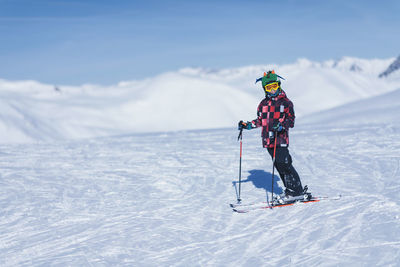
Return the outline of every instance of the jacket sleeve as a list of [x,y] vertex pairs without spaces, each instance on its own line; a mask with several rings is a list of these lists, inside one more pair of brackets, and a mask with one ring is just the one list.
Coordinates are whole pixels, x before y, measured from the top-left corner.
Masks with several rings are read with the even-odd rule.
[[258,107],[257,110],[257,118],[255,119],[251,122],[254,129],[255,128],[261,127],[262,123],[262,102],[261,102]]
[[285,106],[284,111],[285,114],[284,119],[282,123],[282,126],[286,129],[292,128],[294,127],[295,119],[295,114],[293,104],[290,100],[288,100]]

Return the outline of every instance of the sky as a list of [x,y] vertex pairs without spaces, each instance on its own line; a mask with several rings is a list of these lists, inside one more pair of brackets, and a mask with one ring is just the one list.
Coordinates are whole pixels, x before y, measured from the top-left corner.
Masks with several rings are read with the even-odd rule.
[[260,64],[284,64],[293,62],[300,58],[321,61],[349,56],[364,58],[389,58],[398,56],[400,39],[399,28],[400,1],[358,1],[347,0],[327,1],[307,0],[303,1],[285,0],[280,1],[242,0],[221,1],[213,0],[191,1],[186,0],[142,1],[117,0],[113,1],[98,0],[92,1],[60,0],[0,0],[0,78],[12,80],[35,80],[46,83],[76,85],[87,83],[110,85],[121,81],[142,79],[186,67],[200,67],[214,69]]

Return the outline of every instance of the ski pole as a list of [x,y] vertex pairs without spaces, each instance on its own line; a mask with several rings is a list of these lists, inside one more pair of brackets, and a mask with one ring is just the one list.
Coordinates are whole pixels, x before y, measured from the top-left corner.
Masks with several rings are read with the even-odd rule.
[[239,141],[240,139],[240,154],[239,171],[239,192],[237,200],[238,203],[241,202],[241,197],[240,199],[241,193],[241,171],[242,155],[242,133],[243,129],[241,126],[240,132],[238,138]]
[[275,162],[276,148],[277,136],[277,132],[274,132],[274,139],[275,137],[274,144],[273,161],[272,177],[271,182],[272,180],[271,189],[272,192],[271,197],[271,202],[273,201],[274,187],[274,176]]

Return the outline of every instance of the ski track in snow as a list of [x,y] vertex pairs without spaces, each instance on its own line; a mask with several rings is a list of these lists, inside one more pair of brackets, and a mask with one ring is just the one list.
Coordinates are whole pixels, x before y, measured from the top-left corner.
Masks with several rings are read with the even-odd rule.
[[[260,210],[245,214],[234,213],[229,206],[236,198],[235,183],[238,179],[239,147],[236,130],[229,129],[129,135],[116,137],[63,142],[0,146],[0,266],[111,266],[338,266],[397,266],[400,262],[400,177],[399,168],[400,156],[399,127],[395,125],[375,125],[339,128],[320,127],[314,129],[308,125],[299,124],[291,133],[291,153],[302,180],[315,195],[326,196],[344,195],[341,200],[304,204],[270,210]],[[244,132],[243,140],[242,195],[243,202],[266,201],[271,185],[271,160],[262,147],[258,129]],[[281,183],[276,180],[275,193],[282,192]]]

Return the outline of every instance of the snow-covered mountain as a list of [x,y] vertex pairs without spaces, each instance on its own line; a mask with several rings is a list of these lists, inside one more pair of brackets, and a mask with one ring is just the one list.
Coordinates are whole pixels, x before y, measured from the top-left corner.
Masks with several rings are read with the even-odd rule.
[[[387,94],[355,102],[345,106],[301,118],[291,132],[291,155],[302,180],[316,196],[343,196],[340,200],[305,204],[241,214],[233,213],[228,204],[235,201],[238,175],[239,149],[236,128],[141,134],[30,144],[0,144],[0,266],[296,266],[398,266],[400,262],[400,156],[400,127],[398,98],[400,91],[394,91]],[[266,201],[271,192],[271,160],[261,145],[259,129],[243,132],[242,196],[243,202]],[[67,96],[36,95],[36,100],[48,105],[56,99],[69,98],[75,100],[73,110],[88,104],[94,105],[94,100],[87,101],[89,95],[99,95],[90,89]],[[111,104],[116,98],[98,97],[96,105]],[[282,191],[281,183],[275,176],[274,183],[275,194]]]
[[357,101],[358,102],[347,104],[324,111],[322,111],[300,119],[301,124],[306,124],[311,123],[320,125],[320,127],[333,129],[337,127],[350,126],[356,123],[358,125],[368,125],[384,123],[387,126],[397,125],[400,120],[400,97],[400,89],[380,95]]
[[390,75],[395,72],[399,72],[398,71],[400,68],[400,56],[395,60],[394,60],[392,64],[390,64],[388,68],[383,72],[379,75],[380,78],[389,76]]
[[343,104],[392,91],[400,87],[400,78],[381,79],[377,76],[387,68],[394,59],[375,59],[369,60],[345,57],[337,61],[313,62],[303,58],[292,64],[280,65],[250,66],[230,69],[214,70],[188,68],[142,80],[121,82],[116,85],[107,87],[95,85],[69,86],[43,84],[33,81],[14,81],[0,80],[0,138],[2,143],[59,140],[67,138],[79,138],[125,134],[136,132],[152,132],[230,127],[236,124],[239,119],[250,120],[255,118],[255,109],[264,95],[259,83],[255,86],[254,81],[268,69],[275,69],[277,73],[286,78],[281,85],[294,103],[297,117],[339,106]]

